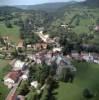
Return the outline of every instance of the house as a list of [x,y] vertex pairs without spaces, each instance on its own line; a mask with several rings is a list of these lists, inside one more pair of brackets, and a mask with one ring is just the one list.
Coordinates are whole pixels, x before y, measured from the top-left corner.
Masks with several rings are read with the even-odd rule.
[[61,52],[62,50],[62,48],[53,48],[53,52]]
[[41,39],[43,42],[47,43],[49,38],[49,35],[48,34],[44,35],[42,31],[38,33],[38,35]]
[[34,50],[41,50],[41,46],[40,43],[37,43],[33,45]]
[[20,60],[16,60],[16,62],[14,64],[13,70],[24,70],[25,68],[25,62],[23,62]]
[[23,41],[20,41],[17,46],[17,48],[23,48]]
[[43,49],[47,49],[47,44],[45,43],[41,43],[42,50]]
[[32,46],[33,45],[29,44],[28,43],[27,48],[32,48]]
[[29,70],[25,70],[25,71],[22,76],[22,78],[21,76],[22,80],[27,80],[29,75]]
[[36,59],[35,55],[28,54],[27,57],[28,59],[36,61]]
[[42,63],[41,59],[37,58],[35,62],[38,64],[41,64]]
[[60,63],[57,67],[56,74],[56,79],[59,80],[60,80],[63,75],[62,72],[63,74],[63,70],[68,70],[69,68],[71,72],[74,73],[78,70],[71,64],[68,64],[68,61],[65,61],[65,63],[62,59]]
[[39,27],[37,30],[37,32],[43,33],[44,29],[44,27]]
[[44,58],[45,56],[45,61],[44,61],[47,65],[51,65],[52,58],[52,54],[53,53],[49,52],[46,54],[45,54]]
[[34,50],[38,50],[47,49],[47,43],[37,43],[32,46],[34,49]]
[[12,88],[18,80],[19,78],[22,74],[23,73],[19,70],[17,71],[12,71],[7,74],[4,78],[4,84],[8,86],[8,88]]
[[59,55],[58,54],[56,61],[57,66],[56,73],[56,78],[57,80],[61,79],[61,78],[63,74],[62,75],[63,71],[64,70],[71,69],[69,70],[73,73],[75,73],[77,70],[71,63],[70,59],[69,59],[66,57]]
[[4,46],[2,47],[0,47],[0,51],[6,50],[6,47]]
[[94,29],[95,31],[99,31],[99,25],[97,25]]
[[21,95],[18,95],[15,100],[25,100],[25,97]]
[[94,58],[94,63],[99,64],[99,60],[95,59]]
[[92,56],[89,52],[89,54],[84,54],[82,55],[82,59],[86,61],[87,62],[93,62],[94,60],[93,54]]
[[77,60],[79,60],[79,53],[75,51],[72,51],[71,56],[73,58]]
[[70,25],[67,24],[62,24],[61,27],[66,28]]
[[5,54],[0,54],[0,59],[1,59],[5,58]]
[[24,76],[23,74],[21,78],[24,80],[27,80],[28,78],[28,77],[25,73]]
[[59,65],[61,63],[62,59],[62,58],[59,54],[56,59],[56,64]]
[[39,87],[38,86],[38,82],[37,81],[33,81],[32,83],[31,81],[31,86],[35,88]]
[[8,52],[6,55],[6,59],[11,59],[12,61],[13,57],[11,54],[11,53]]

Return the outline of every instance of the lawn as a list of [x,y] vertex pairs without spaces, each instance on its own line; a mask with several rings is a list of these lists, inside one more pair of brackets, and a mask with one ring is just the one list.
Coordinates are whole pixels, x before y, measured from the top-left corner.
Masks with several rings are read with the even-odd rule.
[[4,36],[8,36],[11,41],[17,43],[18,43],[19,39],[19,35],[20,35],[19,31],[19,27],[18,27],[14,25],[13,24],[13,28],[7,28],[3,22],[0,22],[0,35]]
[[78,34],[85,33],[87,34],[90,33],[89,30],[87,26],[77,26],[72,30]]
[[82,93],[85,88],[88,88],[92,90],[96,95],[97,96],[92,99],[93,100],[99,100],[99,65],[95,64],[91,64],[83,62],[79,63],[78,62],[74,62],[75,66],[76,66],[78,71],[77,70],[77,74],[75,80],[73,84],[69,83],[60,82],[59,84],[59,88],[54,91],[58,94],[56,96],[57,100],[85,100],[87,99],[83,98]]
[[6,60],[1,60],[0,58],[0,100],[4,100],[7,95],[9,91],[9,90],[3,83],[3,79],[6,74],[12,69],[10,68],[12,67],[8,66],[8,62],[10,61]]

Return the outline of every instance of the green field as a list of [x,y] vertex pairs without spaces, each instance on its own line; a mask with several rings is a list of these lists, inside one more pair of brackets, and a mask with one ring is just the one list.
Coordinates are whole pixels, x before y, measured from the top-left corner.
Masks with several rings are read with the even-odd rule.
[[59,88],[55,91],[57,94],[56,96],[57,100],[86,100],[82,95],[83,90],[86,88],[88,88],[92,90],[96,95],[97,96],[90,100],[99,100],[99,65],[95,64],[93,64],[83,63],[85,62],[79,63],[76,62],[74,63],[77,68],[78,72],[77,70],[77,74],[75,80],[73,84],[60,82],[59,84]]
[[0,22],[0,35],[4,36],[8,36],[11,41],[17,43],[18,43],[19,39],[19,27],[18,27],[14,25],[13,24],[13,28],[7,28],[3,22]]
[[9,91],[9,89],[3,84],[3,80],[4,76],[8,73],[11,68],[10,66],[7,66],[9,61],[7,60],[1,60],[0,58],[0,100],[4,100],[7,95]]
[[[90,9],[92,8],[82,7],[84,8],[78,7],[73,7],[69,8],[65,8],[63,9],[59,12],[60,14],[58,17],[58,18],[51,24],[55,26],[61,24],[61,23],[65,24],[68,23],[72,23],[70,24],[74,26],[73,31],[78,34],[85,33],[90,33],[88,26],[92,25],[96,25],[96,21],[99,17],[99,12],[98,14],[99,8],[94,8]],[[76,25],[77,21],[78,17],[79,19],[79,25]]]

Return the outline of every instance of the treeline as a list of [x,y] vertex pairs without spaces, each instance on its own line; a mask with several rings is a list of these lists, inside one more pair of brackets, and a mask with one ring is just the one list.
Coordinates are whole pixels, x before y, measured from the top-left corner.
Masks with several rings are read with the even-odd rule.
[[24,11],[15,7],[3,6],[4,7],[0,7],[0,21],[3,21],[7,19],[8,20],[10,20],[15,17],[15,16],[12,14],[16,12],[20,12]]

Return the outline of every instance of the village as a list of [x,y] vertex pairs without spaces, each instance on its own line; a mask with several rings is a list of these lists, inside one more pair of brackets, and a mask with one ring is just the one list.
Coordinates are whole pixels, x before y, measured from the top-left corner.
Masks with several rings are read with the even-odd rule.
[[[18,98],[18,100],[25,100],[25,97],[21,95],[17,95],[16,92],[16,91],[18,87],[21,83],[23,81],[28,80],[29,74],[29,68],[31,64],[36,65],[34,64],[40,65],[38,64],[42,65],[44,63],[49,66],[52,66],[53,62],[57,64],[55,79],[58,80],[59,80],[62,73],[62,71],[65,67],[65,69],[71,69],[69,70],[73,73],[76,73],[77,70],[75,66],[71,63],[73,59],[74,59],[81,62],[86,61],[84,62],[93,63],[99,64],[99,54],[95,53],[86,52],[82,52],[79,54],[78,52],[74,51],[72,51],[71,55],[63,55],[62,50],[62,48],[59,43],[57,37],[53,38],[50,38],[49,35],[45,35],[44,36],[43,31],[39,31],[41,32],[36,32],[36,33],[40,38],[41,40],[42,41],[33,45],[29,44],[27,45],[27,49],[28,50],[24,51],[25,48],[22,40],[21,39],[17,46],[8,41],[10,39],[7,37],[0,37],[4,45],[1,47],[0,48],[0,52],[6,52],[0,54],[0,59],[9,59],[11,60],[10,65],[12,66],[12,70],[4,77],[4,84],[10,89],[11,89],[7,97],[6,96],[6,100],[15,100],[15,98]],[[38,85],[39,84],[37,80],[32,80],[32,83],[31,81],[30,86],[36,88],[39,94],[46,86],[44,83],[40,89],[37,89]],[[13,57],[13,50],[16,50],[17,54],[18,52],[19,57]],[[70,76],[69,80],[72,82],[74,80],[74,76]],[[50,49],[48,48],[50,44]]]
[[1,0],[0,3],[0,100],[99,100],[99,0],[62,0],[39,0],[35,1],[31,0]]

